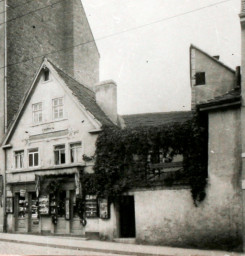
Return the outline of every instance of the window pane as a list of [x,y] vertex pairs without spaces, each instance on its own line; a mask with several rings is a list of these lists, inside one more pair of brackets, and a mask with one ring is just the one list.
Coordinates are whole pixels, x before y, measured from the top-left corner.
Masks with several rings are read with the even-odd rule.
[[55,151],[54,153],[55,159],[55,163],[56,165],[59,164],[59,151]]
[[31,154],[29,154],[29,166],[31,166],[32,168],[33,164],[33,155]]
[[65,162],[65,153],[63,152],[61,152],[61,164],[64,164]]
[[29,152],[38,152],[38,148],[33,148],[35,149],[29,149]]
[[35,153],[34,156],[34,166],[38,166],[38,153]]

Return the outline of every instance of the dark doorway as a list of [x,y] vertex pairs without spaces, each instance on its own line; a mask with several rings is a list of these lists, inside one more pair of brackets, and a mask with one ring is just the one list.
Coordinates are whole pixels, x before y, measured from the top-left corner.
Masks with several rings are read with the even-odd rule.
[[120,237],[125,238],[130,238],[135,237],[136,232],[135,227],[135,213],[134,200],[134,196],[122,196],[119,201],[120,221]]

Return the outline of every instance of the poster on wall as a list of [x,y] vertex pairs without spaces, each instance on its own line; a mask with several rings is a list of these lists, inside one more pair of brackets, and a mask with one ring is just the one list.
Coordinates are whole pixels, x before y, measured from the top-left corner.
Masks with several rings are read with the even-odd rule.
[[40,215],[49,215],[49,195],[43,195],[39,197],[39,211]]
[[97,196],[95,195],[86,195],[85,200],[85,216],[88,218],[93,218],[98,217],[98,213],[97,200]]
[[70,220],[70,199],[68,198],[66,198],[65,205],[65,218],[66,220]]
[[99,217],[102,219],[109,219],[110,217],[110,212],[108,199],[104,198],[100,198],[99,201]]
[[13,197],[7,197],[6,200],[6,213],[13,213]]

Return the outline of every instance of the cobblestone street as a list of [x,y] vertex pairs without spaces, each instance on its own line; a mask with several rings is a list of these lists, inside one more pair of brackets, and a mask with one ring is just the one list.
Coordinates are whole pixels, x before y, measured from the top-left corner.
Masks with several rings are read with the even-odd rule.
[[9,254],[16,255],[107,255],[112,256],[117,254],[115,254],[102,253],[87,251],[75,250],[71,250],[56,248],[47,247],[43,246],[39,246],[23,244],[6,242],[0,242],[0,255],[7,255],[5,254],[11,255]]

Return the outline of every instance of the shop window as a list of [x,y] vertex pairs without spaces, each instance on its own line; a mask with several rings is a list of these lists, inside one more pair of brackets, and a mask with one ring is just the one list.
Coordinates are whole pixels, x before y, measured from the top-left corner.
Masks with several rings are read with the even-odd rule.
[[19,196],[18,199],[18,218],[25,218],[28,214],[28,201],[24,198],[26,197]]
[[55,165],[65,164],[65,145],[58,145],[54,147],[54,151]]
[[34,167],[39,165],[39,155],[38,148],[34,148],[36,149],[29,149],[28,152],[29,163],[29,167]]
[[14,152],[15,164],[15,168],[18,169],[19,169],[24,167],[24,160],[23,162],[24,158],[24,150],[20,150],[22,151],[18,151]]
[[71,163],[75,163],[83,161],[82,160],[82,147],[81,143],[72,143],[74,144],[70,144],[70,151]]
[[42,121],[42,103],[40,102],[41,103],[36,103],[32,105],[32,112],[33,122],[34,124],[41,123]]
[[53,119],[55,120],[63,118],[63,113],[64,111],[63,107],[64,109],[63,102],[63,98],[55,98],[57,99],[53,99]]
[[196,85],[205,85],[206,84],[205,73],[206,72],[196,72],[195,76],[196,82],[195,86]]

